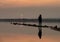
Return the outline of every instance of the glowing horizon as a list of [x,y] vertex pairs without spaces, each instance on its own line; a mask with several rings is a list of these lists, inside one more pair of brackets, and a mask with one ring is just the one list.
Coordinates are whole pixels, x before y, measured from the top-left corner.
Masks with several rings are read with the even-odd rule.
[[0,7],[13,7],[17,6],[18,7],[31,6],[50,6],[51,4],[51,6],[55,5],[59,5],[60,4],[60,0],[0,0]]

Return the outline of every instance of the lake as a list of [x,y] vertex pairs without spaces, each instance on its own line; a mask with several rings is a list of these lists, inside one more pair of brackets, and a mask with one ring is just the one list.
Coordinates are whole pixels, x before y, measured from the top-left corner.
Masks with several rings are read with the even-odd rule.
[[[39,39],[38,34],[38,27],[32,27],[19,25],[15,25],[11,24],[8,22],[0,22],[0,42],[60,42],[60,32],[58,31],[53,30],[49,28],[42,28],[42,33],[43,31],[42,35],[42,37],[43,38]],[[60,23],[51,23],[47,22],[49,23],[42,23],[42,25],[46,25],[53,26],[58,25],[56,26],[60,27]],[[35,23],[32,24],[37,24],[39,24],[35,22]],[[30,23],[31,24],[33,23],[32,22]]]

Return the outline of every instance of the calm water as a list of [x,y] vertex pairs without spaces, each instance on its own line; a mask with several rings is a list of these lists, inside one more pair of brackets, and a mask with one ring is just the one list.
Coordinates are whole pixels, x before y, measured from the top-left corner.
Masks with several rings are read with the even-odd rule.
[[[53,30],[49,28],[43,28],[42,32],[43,31],[42,39],[39,39],[38,34],[37,36],[38,32],[38,28],[36,27],[32,27],[19,25],[14,25],[7,22],[0,22],[0,42],[41,42],[39,41],[44,42],[60,42],[60,32],[58,31]],[[53,26],[58,25],[58,27],[60,27],[60,23],[44,23],[41,25],[48,25]],[[39,24],[37,23],[33,23],[34,24]],[[31,24],[32,24],[32,23],[31,23]]]

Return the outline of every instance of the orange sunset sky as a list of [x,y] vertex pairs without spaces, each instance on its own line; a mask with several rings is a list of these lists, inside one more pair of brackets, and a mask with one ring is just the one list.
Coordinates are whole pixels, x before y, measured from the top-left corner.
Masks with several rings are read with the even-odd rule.
[[16,7],[29,6],[46,6],[55,5],[59,5],[60,4],[60,0],[0,0],[0,7],[15,7],[16,5]]

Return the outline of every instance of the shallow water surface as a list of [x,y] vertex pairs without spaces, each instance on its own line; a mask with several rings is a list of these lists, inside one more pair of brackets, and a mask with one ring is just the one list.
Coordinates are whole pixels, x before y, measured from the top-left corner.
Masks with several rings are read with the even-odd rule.
[[[0,22],[0,42],[60,42],[60,32],[58,31],[53,30],[49,28],[43,28],[42,31],[43,32],[42,39],[39,39],[38,34],[38,27],[32,27],[19,25],[14,25],[7,22]],[[58,25],[59,28],[60,24],[60,23],[44,23],[41,25],[50,25],[51,26]],[[36,24],[38,23],[33,23]],[[32,23],[31,22],[31,24],[32,24]]]

